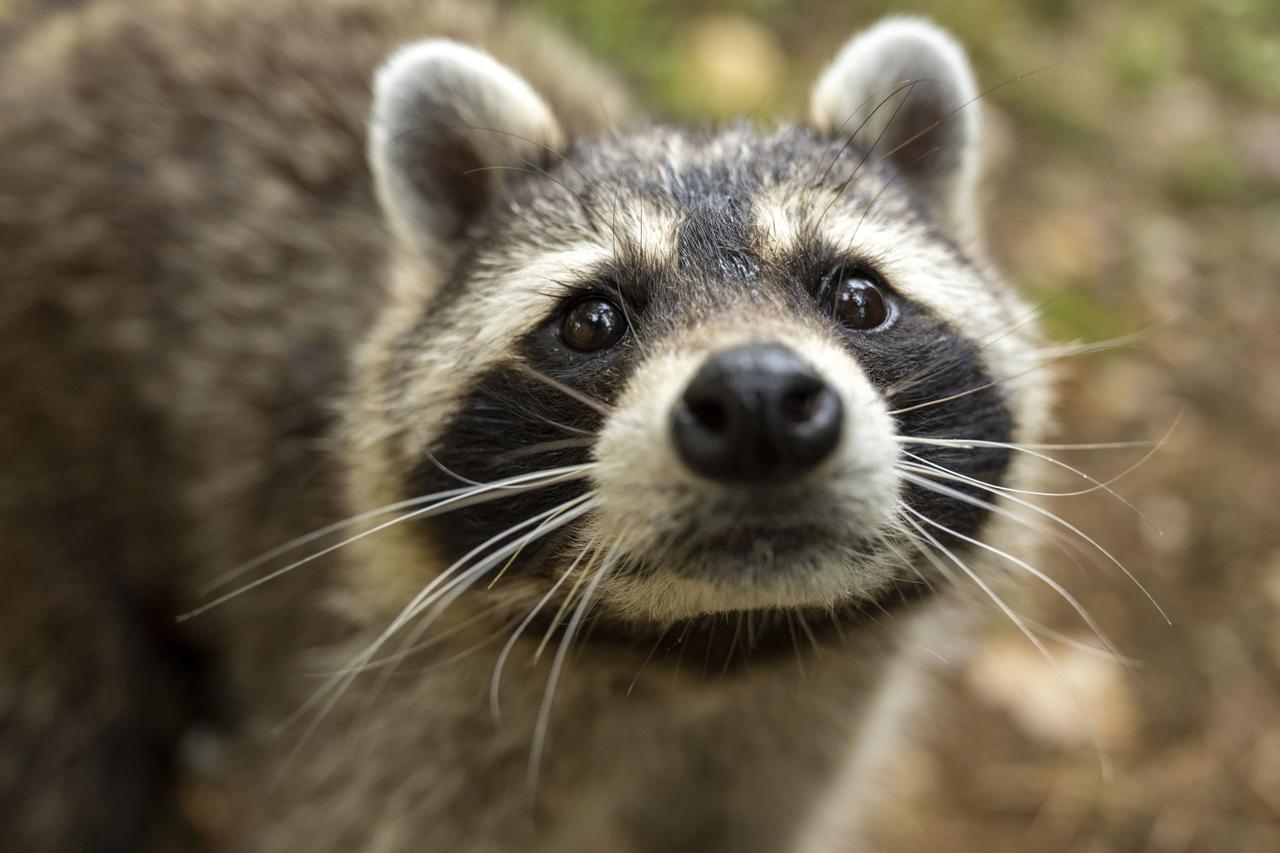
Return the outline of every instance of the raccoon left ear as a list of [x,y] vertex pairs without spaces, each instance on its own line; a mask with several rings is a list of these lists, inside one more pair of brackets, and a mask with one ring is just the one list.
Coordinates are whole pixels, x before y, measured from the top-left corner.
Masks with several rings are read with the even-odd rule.
[[550,153],[563,147],[563,133],[547,105],[520,76],[485,53],[443,38],[414,43],[393,55],[376,75],[369,141],[369,157],[380,201],[395,233],[432,260],[448,259],[458,238],[501,190],[507,167],[525,169],[544,164]]
[[980,123],[975,79],[963,49],[949,34],[922,18],[897,17],[885,20],[851,39],[817,81],[811,100],[811,120],[818,129],[842,137],[855,134],[854,141],[871,150],[871,159],[886,157],[936,216],[962,235],[977,233],[972,197],[980,166]]

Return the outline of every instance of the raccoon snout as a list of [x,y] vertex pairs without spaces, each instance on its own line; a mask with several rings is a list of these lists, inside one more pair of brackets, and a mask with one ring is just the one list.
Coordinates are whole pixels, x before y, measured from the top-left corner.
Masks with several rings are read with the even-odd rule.
[[681,460],[696,473],[712,480],[740,483],[776,483],[796,477],[814,468],[836,448],[842,434],[843,406],[838,393],[790,349],[777,345],[749,345],[726,350],[711,356],[695,375],[674,408],[672,419],[673,439]]

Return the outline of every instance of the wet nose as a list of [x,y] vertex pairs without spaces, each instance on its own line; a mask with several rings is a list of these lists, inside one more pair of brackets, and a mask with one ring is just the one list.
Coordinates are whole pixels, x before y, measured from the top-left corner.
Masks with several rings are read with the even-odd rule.
[[696,473],[712,480],[741,483],[781,482],[804,474],[829,456],[839,442],[844,412],[839,395],[811,368],[789,349],[778,345],[749,345],[723,351],[712,356],[696,373],[676,405],[672,418],[673,440],[682,461]]

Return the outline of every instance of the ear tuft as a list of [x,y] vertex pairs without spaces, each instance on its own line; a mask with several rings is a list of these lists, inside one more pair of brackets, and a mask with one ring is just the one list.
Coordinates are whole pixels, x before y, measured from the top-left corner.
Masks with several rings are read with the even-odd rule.
[[546,163],[550,154],[563,148],[564,137],[548,106],[520,76],[483,52],[449,40],[435,39],[412,44],[395,53],[376,74],[369,140],[369,157],[380,201],[395,233],[402,240],[430,257],[448,256],[451,246],[500,191],[505,178],[503,168],[532,168]]
[[948,33],[922,18],[897,17],[886,19],[852,38],[821,76],[814,89],[811,104],[811,119],[817,128],[836,136],[855,134],[854,140],[872,150],[872,157],[886,157],[939,219],[963,235],[977,232],[972,197],[980,166],[980,122],[975,79],[963,49]]

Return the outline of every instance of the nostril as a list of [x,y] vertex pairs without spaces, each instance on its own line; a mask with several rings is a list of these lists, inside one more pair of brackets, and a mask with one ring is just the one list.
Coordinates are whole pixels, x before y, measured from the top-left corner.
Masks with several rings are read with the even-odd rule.
[[778,346],[750,345],[720,352],[708,360],[693,377],[671,415],[672,438],[679,456],[691,470],[710,479],[728,482],[777,483],[808,472],[836,449],[842,433],[842,404],[838,394],[818,373],[790,351]]
[[699,426],[712,433],[723,433],[729,425],[729,416],[725,405],[720,401],[713,399],[704,399],[696,401],[687,401],[686,404],[690,413]]

